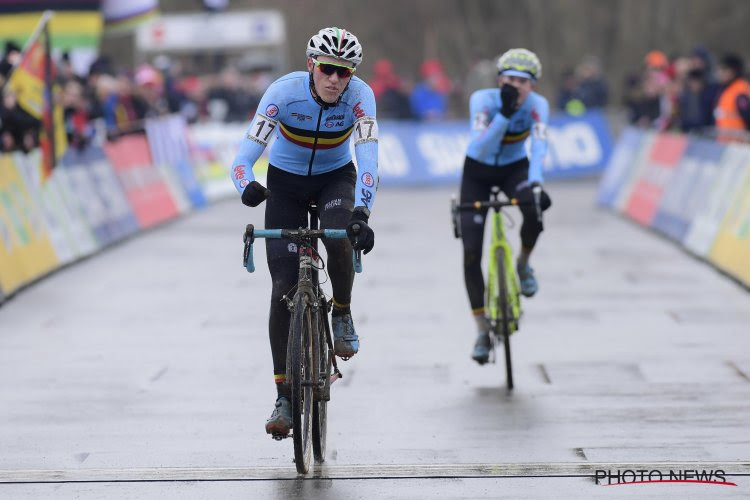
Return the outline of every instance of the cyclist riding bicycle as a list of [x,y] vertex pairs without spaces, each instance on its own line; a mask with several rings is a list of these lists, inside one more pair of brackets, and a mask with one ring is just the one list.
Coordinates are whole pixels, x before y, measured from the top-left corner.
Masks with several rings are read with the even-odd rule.
[[[516,263],[523,296],[531,297],[537,292],[538,284],[528,260],[543,227],[537,209],[545,210],[552,204],[549,196],[542,190],[535,204],[535,188],[543,183],[542,167],[547,148],[546,130],[549,106],[547,100],[533,90],[542,73],[542,66],[537,56],[529,50],[518,48],[503,53],[497,61],[498,75],[498,88],[480,89],[470,96],[471,139],[467,149],[461,184],[461,203],[488,199],[492,186],[498,186],[510,198],[518,198],[523,218],[520,233],[522,248]],[[479,332],[471,357],[481,364],[487,362],[490,352],[489,324],[485,312],[485,287],[481,266],[482,249],[486,211],[480,212],[462,211],[461,220],[465,283],[473,315]],[[530,159],[527,155],[525,141],[531,135]]]
[[[377,186],[378,131],[373,92],[365,82],[353,75],[362,58],[362,47],[355,35],[344,29],[329,26],[312,36],[306,46],[307,71],[292,72],[273,82],[264,93],[254,118],[247,130],[232,166],[231,175],[245,205],[254,207],[266,200],[265,228],[281,229],[307,227],[309,203],[317,204],[321,229],[346,228],[349,240],[323,240],[328,255],[327,264],[333,292],[332,328],[335,354],[348,359],[359,351],[359,340],[353,325],[350,307],[353,278],[352,248],[368,253],[374,246],[374,232],[367,224],[375,197]],[[269,331],[277,396],[273,413],[266,423],[266,433],[287,435],[292,424],[290,390],[286,382],[286,360],[290,313],[282,297],[295,287],[298,279],[297,245],[281,239],[266,239],[267,261],[272,280]],[[267,179],[268,189],[255,180],[252,168],[273,135],[276,139],[270,151]],[[349,138],[353,138],[358,170],[354,166],[349,146]]]

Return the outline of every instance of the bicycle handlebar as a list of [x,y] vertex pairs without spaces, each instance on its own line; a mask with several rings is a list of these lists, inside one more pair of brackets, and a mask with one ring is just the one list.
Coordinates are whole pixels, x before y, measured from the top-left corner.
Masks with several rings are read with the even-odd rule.
[[315,230],[307,229],[253,229],[253,236],[256,238],[269,238],[273,239],[284,238],[292,239],[297,238],[337,239],[347,238],[346,230],[340,229],[319,229]]
[[[245,249],[243,255],[243,265],[251,274],[255,269],[253,258],[253,243],[255,238],[278,239],[282,238],[299,240],[300,239],[342,239],[349,238],[345,229],[311,229],[307,228],[293,229],[255,229],[253,224],[247,224],[243,239]],[[355,250],[352,255],[354,270],[358,273],[362,273],[361,250]]]
[[533,191],[534,202],[521,202],[516,198],[512,198],[508,200],[499,200],[497,199],[464,203],[458,203],[455,196],[451,199],[451,212],[454,237],[461,238],[461,228],[459,212],[463,211],[491,209],[498,210],[505,207],[514,206],[532,206],[536,209],[538,223],[542,225],[542,212],[540,205],[541,194],[542,190],[540,186],[534,186]]
[[455,209],[460,210],[477,210],[493,208],[500,208],[510,206],[520,206],[518,199],[514,198],[510,200],[477,201],[468,203],[456,203]]

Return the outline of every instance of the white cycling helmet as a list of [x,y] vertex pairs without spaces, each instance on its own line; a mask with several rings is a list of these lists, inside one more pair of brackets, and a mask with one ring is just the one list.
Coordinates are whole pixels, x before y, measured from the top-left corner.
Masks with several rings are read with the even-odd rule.
[[340,58],[352,63],[355,66],[361,63],[363,56],[362,47],[357,38],[353,33],[349,32],[344,29],[335,27],[322,28],[317,34],[311,37],[307,45],[306,54],[309,58],[324,55]]
[[498,74],[523,77],[538,80],[542,75],[542,66],[540,61],[536,54],[524,48],[515,48],[507,51],[499,57],[497,62]]

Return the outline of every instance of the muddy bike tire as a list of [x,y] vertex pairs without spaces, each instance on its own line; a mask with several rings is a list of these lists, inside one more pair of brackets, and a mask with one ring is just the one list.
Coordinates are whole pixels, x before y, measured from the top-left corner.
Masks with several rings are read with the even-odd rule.
[[506,378],[507,389],[512,390],[514,386],[510,340],[511,334],[511,319],[513,312],[510,301],[508,283],[507,269],[505,263],[505,255],[502,248],[498,248],[495,255],[497,266],[497,309],[499,317],[497,323],[498,332],[503,338]]
[[312,383],[314,379],[313,354],[313,336],[315,332],[312,310],[309,297],[306,293],[298,292],[294,299],[294,306],[289,338],[287,372],[290,377],[294,454],[294,458],[297,471],[301,474],[305,474],[309,471],[312,455],[312,436],[313,392]]
[[318,358],[319,364],[319,384],[321,384],[318,397],[314,400],[312,419],[312,433],[313,455],[316,462],[321,463],[325,462],[327,431],[327,404],[330,397],[331,371],[332,367],[331,352],[327,339],[330,335],[330,331],[325,306],[321,306],[318,310],[317,317]]

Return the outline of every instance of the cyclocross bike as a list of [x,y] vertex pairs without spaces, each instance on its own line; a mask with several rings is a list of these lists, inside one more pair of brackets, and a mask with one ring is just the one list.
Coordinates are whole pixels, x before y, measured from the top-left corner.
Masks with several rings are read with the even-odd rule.
[[[284,296],[291,314],[287,356],[286,374],[291,390],[292,420],[292,433],[296,468],[300,474],[308,473],[312,454],[319,464],[325,460],[327,425],[327,403],[330,399],[330,384],[343,377],[337,366],[328,315],[332,308],[332,300],[327,299],[319,282],[318,273],[324,266],[317,249],[317,240],[321,238],[347,239],[346,229],[318,229],[317,207],[311,203],[309,209],[310,221],[309,228],[291,229],[255,229],[252,224],[247,224],[243,239],[245,244],[243,263],[248,272],[254,272],[253,245],[255,238],[285,238],[297,244],[299,259],[299,278],[293,297]],[[355,272],[361,272],[361,251],[356,251],[353,256]],[[273,435],[274,439],[279,440],[289,436]]]
[[[488,277],[486,283],[486,298],[487,314],[491,329],[491,361],[495,362],[495,350],[496,344],[502,343],[504,347],[507,388],[511,391],[514,387],[510,341],[511,334],[518,330],[521,315],[520,288],[515,269],[512,249],[505,235],[505,230],[501,210],[505,207],[520,205],[517,199],[503,200],[499,198],[500,189],[493,186],[489,201],[477,201],[458,204],[455,197],[451,200],[451,210],[454,234],[456,238],[461,238],[460,211],[480,211],[492,209],[490,221],[492,229],[492,233],[488,258]],[[536,210],[541,223],[541,211],[539,207],[541,190],[535,187],[533,191]]]

